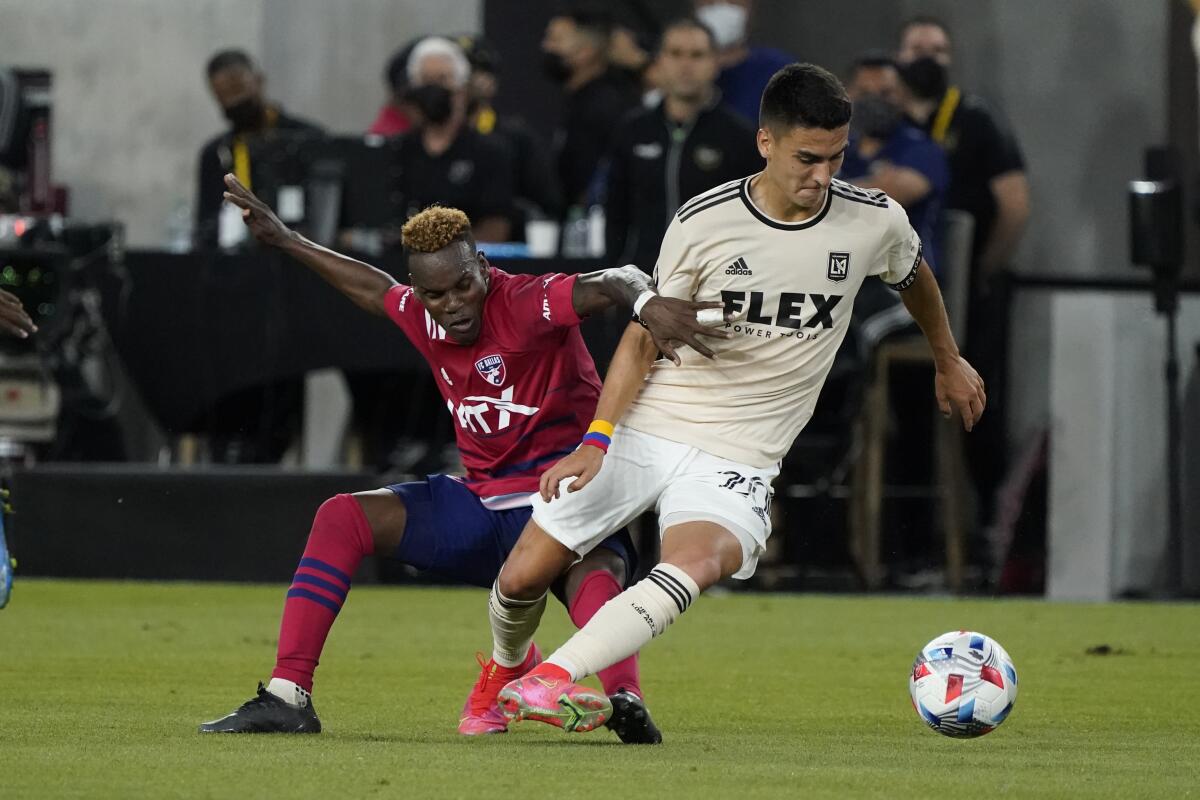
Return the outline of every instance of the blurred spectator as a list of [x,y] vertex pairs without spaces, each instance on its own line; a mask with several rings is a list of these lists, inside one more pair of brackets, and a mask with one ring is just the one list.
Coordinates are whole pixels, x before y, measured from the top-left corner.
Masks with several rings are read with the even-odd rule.
[[609,170],[606,209],[606,251],[610,263],[633,263],[650,272],[657,257],[661,238],[672,216],[685,200],[725,182],[752,174],[763,168],[751,125],[720,103],[720,93],[714,85],[717,70],[715,42],[710,31],[696,19],[681,19],[666,26],[657,58],[664,100],[653,109],[636,112],[625,119],[617,133]]
[[485,40],[473,35],[460,35],[454,39],[467,55],[471,68],[468,86],[468,124],[477,133],[503,143],[508,148],[512,163],[513,210],[510,235],[515,240],[523,240],[524,224],[530,218],[558,218],[562,212],[562,201],[546,145],[527,123],[517,116],[498,114],[493,105],[499,88],[500,61],[498,52]]
[[985,281],[996,271],[1008,266],[1029,216],[1029,193],[1022,156],[1015,138],[980,99],[949,83],[949,72],[952,62],[951,40],[945,24],[932,17],[915,17],[902,27],[898,57],[912,90],[907,112],[948,153],[951,175],[946,207],[970,211],[976,222],[973,258],[978,277]]
[[614,128],[624,113],[637,105],[636,91],[625,80],[610,69],[609,50],[613,24],[611,16],[603,10],[590,7],[582,7],[554,16],[548,23],[542,43],[544,69],[550,78],[563,84],[566,94],[564,117],[556,136],[559,181],[567,205],[583,205],[588,203],[588,191],[601,159],[610,150]]
[[610,38],[609,59],[614,69],[624,76],[627,82],[639,91],[643,107],[653,107],[661,98],[657,76],[656,62],[651,52],[651,46],[647,43],[652,40],[649,34],[629,24],[618,22],[614,27]]
[[913,227],[921,237],[925,258],[937,273],[940,214],[949,181],[949,173],[945,153],[921,130],[905,119],[904,110],[907,88],[902,84],[897,66],[891,58],[884,55],[865,55],[856,61],[847,82],[847,91],[853,103],[850,141],[839,176],[859,186],[881,189],[903,206]]
[[223,50],[213,56],[207,64],[207,78],[214,97],[231,126],[229,130],[209,141],[200,152],[198,169],[195,240],[195,247],[212,249],[218,246],[219,221],[224,189],[223,175],[232,171],[248,188],[253,186],[254,169],[250,156],[250,144],[255,137],[267,136],[274,130],[287,130],[321,132],[315,124],[287,115],[278,104],[269,101],[264,94],[264,76],[249,55],[240,50]]
[[1008,471],[1006,409],[1009,296],[1004,275],[1029,217],[1029,193],[1022,155],[1014,137],[979,98],[964,92],[950,81],[953,47],[947,26],[936,18],[923,16],[911,19],[900,28],[898,57],[910,88],[909,115],[947,152],[951,176],[945,207],[968,211],[974,218],[975,226],[968,294],[965,354],[986,382],[989,411],[966,439],[968,462],[978,494],[978,523],[988,525],[995,518],[995,496]]
[[694,0],[695,14],[714,34],[719,52],[718,63],[721,69],[717,84],[722,93],[723,101],[752,124],[757,126],[761,95],[771,77],[782,67],[797,60],[785,52],[772,48],[749,46],[747,40],[748,23],[753,10],[753,0]]
[[380,109],[376,118],[368,129],[367,133],[383,136],[393,136],[408,131],[412,126],[410,110],[407,106],[405,96],[408,88],[407,61],[418,40],[414,40],[405,45],[390,58],[384,70],[384,79],[388,94],[388,99]]
[[410,214],[435,204],[459,207],[472,219],[476,237],[481,242],[500,242],[509,240],[512,206],[512,158],[505,144],[479,134],[468,125],[468,84],[471,66],[461,48],[445,37],[427,37],[414,47],[407,64],[408,88],[405,99],[411,105],[415,128],[401,137],[398,155],[401,171],[401,190]]

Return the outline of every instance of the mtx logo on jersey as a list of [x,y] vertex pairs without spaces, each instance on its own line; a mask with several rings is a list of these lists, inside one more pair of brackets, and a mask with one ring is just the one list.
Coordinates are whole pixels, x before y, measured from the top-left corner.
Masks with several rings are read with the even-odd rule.
[[838,282],[845,280],[849,275],[850,252],[830,252],[828,263],[828,280]]
[[491,384],[498,387],[503,385],[505,380],[506,374],[505,366],[502,357],[497,354],[492,354],[484,357],[475,362],[475,367],[481,376]]

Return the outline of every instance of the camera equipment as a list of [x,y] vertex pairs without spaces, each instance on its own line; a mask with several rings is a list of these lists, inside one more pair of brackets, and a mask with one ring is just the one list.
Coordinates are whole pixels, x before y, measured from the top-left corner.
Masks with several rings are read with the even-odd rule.
[[32,446],[45,445],[59,438],[60,412],[73,410],[96,417],[83,406],[96,404],[98,391],[94,381],[104,370],[84,370],[85,363],[102,355],[108,338],[99,314],[98,294],[94,286],[98,268],[118,267],[122,256],[120,230],[111,225],[76,225],[57,217],[29,218],[0,217],[0,231],[7,230],[10,234],[0,239],[0,288],[16,296],[39,329],[28,340],[8,336],[0,338],[0,459],[29,457]]

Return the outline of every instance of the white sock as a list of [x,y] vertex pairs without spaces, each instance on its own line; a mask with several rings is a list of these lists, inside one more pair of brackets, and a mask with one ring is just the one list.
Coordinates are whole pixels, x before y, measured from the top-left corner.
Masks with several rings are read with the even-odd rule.
[[311,698],[311,694],[290,680],[272,677],[266,687],[266,691],[294,707],[303,708],[308,706]]
[[505,597],[498,589],[498,580],[493,585],[488,604],[490,620],[494,643],[493,658],[497,664],[509,668],[520,666],[525,659],[546,604],[546,594],[532,601],[516,600]]
[[573,680],[579,680],[628,657],[638,651],[653,638],[659,636],[701,594],[698,585],[682,570],[670,564],[660,563],[641,581],[607,602],[586,624],[547,660],[570,673]]

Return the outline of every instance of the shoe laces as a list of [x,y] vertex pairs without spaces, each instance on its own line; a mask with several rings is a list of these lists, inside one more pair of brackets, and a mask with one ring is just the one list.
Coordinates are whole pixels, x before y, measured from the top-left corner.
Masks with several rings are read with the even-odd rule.
[[485,657],[482,652],[475,652],[476,659],[482,669],[470,696],[469,709],[473,715],[480,715],[490,709],[495,703],[499,690],[507,680],[507,676],[501,673],[508,672],[493,660]]
[[241,706],[239,710],[246,710],[265,705],[271,705],[275,702],[283,702],[267,691],[263,683],[259,682],[257,692],[255,697],[247,701]]

